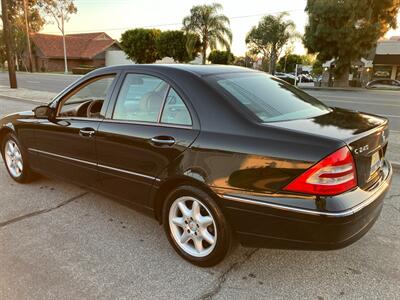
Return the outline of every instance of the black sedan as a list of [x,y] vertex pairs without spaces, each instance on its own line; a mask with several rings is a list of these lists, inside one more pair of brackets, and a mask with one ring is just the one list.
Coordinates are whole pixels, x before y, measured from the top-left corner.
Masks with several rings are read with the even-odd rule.
[[164,227],[170,243],[182,257],[199,266],[213,266],[225,257],[235,239],[247,246],[310,249],[335,249],[351,244],[365,234],[379,216],[392,176],[391,164],[385,159],[389,131],[387,120],[377,116],[328,107],[309,95],[279,79],[260,72],[238,67],[173,65],[135,65],[104,68],[91,72],[64,90],[48,106],[39,106],[32,112],[23,112],[7,116],[0,120],[0,146],[7,170],[14,180],[21,183],[30,181],[38,174],[65,179],[123,201],[155,217]]

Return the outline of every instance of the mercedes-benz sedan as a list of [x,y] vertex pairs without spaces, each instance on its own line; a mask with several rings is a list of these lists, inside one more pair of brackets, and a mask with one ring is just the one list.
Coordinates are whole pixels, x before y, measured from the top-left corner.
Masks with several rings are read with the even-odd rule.
[[302,91],[276,78],[260,72],[240,67],[172,65],[136,65],[103,68],[91,72],[60,93],[49,105],[38,107],[32,111],[13,114],[0,119],[0,146],[7,170],[14,180],[21,183],[31,181],[36,173],[67,180],[124,201],[152,215],[164,226],[167,237],[178,254],[192,263],[201,266],[215,265],[225,257],[235,239],[246,246],[313,249],[335,249],[351,244],[367,232],[379,216],[392,174],[390,163],[385,158],[388,141],[388,120],[378,116],[329,107]]

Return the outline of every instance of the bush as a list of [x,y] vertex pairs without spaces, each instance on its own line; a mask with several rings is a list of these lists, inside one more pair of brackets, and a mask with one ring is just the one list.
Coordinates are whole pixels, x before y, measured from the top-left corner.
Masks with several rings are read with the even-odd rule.
[[160,58],[157,48],[157,40],[162,32],[158,29],[152,29],[136,28],[138,29],[128,30],[123,33],[121,37],[121,46],[123,50],[127,55],[131,59],[138,63],[153,63]]
[[233,54],[229,51],[224,51],[214,50],[209,54],[208,59],[212,64],[224,64],[226,65],[231,64],[234,62],[235,58]]
[[[175,61],[182,62],[188,62],[194,59],[197,55],[200,50],[200,45],[199,36],[191,34],[187,34],[180,30],[170,30],[161,32],[157,40],[157,49],[159,54],[161,58],[166,57],[172,57]],[[188,50],[188,45],[194,45]]]

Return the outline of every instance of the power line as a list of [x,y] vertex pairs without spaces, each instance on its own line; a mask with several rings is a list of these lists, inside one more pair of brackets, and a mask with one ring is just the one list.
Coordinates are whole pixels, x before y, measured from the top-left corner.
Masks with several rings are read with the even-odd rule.
[[[80,33],[84,32],[86,33],[104,31],[120,31],[129,29],[134,28],[154,28],[170,26],[177,26],[182,25],[182,21],[178,23],[167,23],[159,24],[136,26],[125,27],[115,28],[102,28],[90,30],[72,30],[67,32],[70,33]],[[289,13],[294,12],[303,11],[303,9],[296,9],[292,10],[280,11],[262,13],[249,15],[245,15],[229,17],[230,20],[240,19],[247,18],[256,17],[260,17],[269,14],[277,14],[287,12]],[[59,32],[47,32],[50,34],[54,34]]]

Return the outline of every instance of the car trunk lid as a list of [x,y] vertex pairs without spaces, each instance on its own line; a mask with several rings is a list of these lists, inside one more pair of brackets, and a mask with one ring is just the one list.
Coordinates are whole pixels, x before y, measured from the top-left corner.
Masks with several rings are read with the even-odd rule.
[[358,186],[363,189],[368,189],[376,183],[382,176],[381,168],[386,152],[389,134],[388,123],[387,119],[373,115],[356,112],[337,108],[333,108],[330,113],[307,119],[303,119],[280,122],[276,122],[268,123],[268,126],[274,126],[325,137],[328,139],[338,139],[344,142],[348,146],[352,153],[356,165]]

